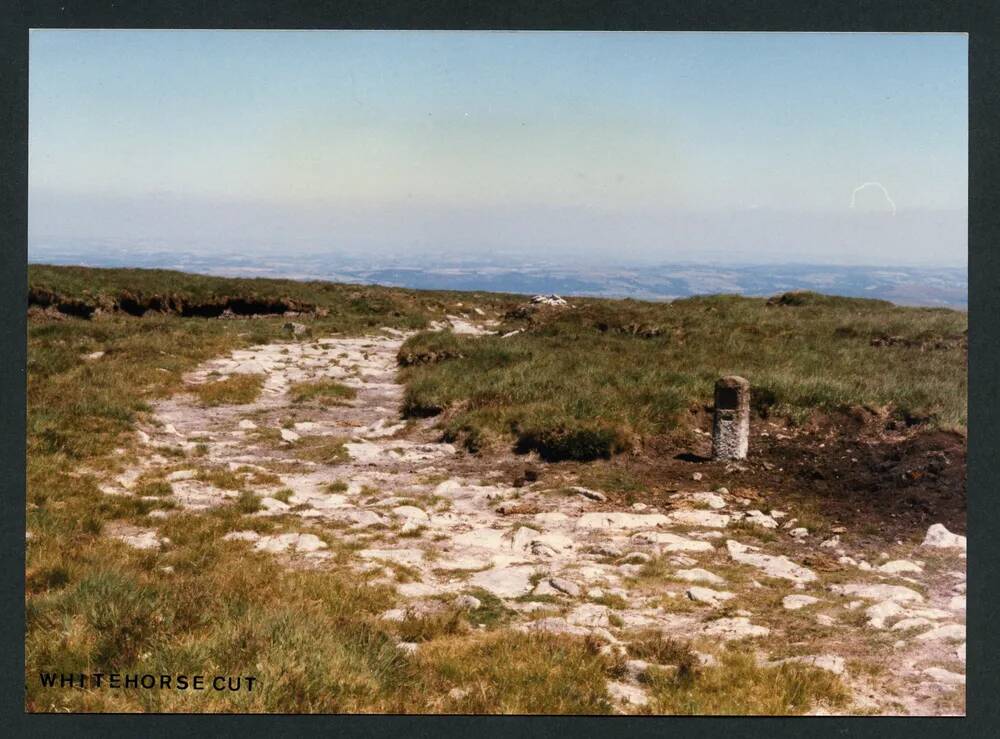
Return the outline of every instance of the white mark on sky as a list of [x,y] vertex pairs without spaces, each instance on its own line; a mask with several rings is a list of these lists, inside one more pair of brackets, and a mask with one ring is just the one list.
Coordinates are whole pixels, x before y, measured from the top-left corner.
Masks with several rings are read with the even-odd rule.
[[856,195],[862,190],[870,187],[874,187],[880,189],[891,208],[892,215],[896,216],[896,205],[885,187],[880,182],[866,182],[853,189],[849,207],[853,209],[856,203]]

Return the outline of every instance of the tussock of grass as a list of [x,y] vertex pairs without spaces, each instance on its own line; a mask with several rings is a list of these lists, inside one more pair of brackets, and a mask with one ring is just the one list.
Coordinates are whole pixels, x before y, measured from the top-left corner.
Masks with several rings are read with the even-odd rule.
[[481,601],[479,608],[467,612],[466,617],[472,624],[489,628],[497,627],[509,621],[515,612],[505,606],[503,601],[489,591],[479,588],[473,588],[466,592]]
[[254,513],[261,509],[260,496],[248,490],[243,490],[236,500],[235,506],[241,513],[248,514]]
[[[453,407],[444,426],[454,436],[468,438],[474,447],[491,434],[512,434],[522,450],[534,449],[555,460],[605,457],[629,446],[632,438],[672,432],[682,426],[689,407],[711,405],[715,379],[725,374],[739,374],[750,379],[755,412],[802,420],[813,413],[857,405],[887,406],[901,419],[923,418],[933,425],[962,428],[966,422],[966,314],[946,309],[905,308],[878,301],[808,295],[795,297],[796,305],[768,305],[764,299],[732,296],[709,296],[658,304],[632,301],[576,300],[577,308],[545,314],[549,317],[527,325],[528,331],[511,337],[463,337],[445,333],[424,333],[410,338],[399,352],[406,389],[404,411],[411,415],[431,415]],[[903,338],[889,347],[877,343],[886,335]],[[629,331],[633,325],[658,327],[656,331]]]
[[357,391],[353,388],[333,380],[317,380],[317,381],[294,383],[289,390],[289,394],[294,403],[300,403],[313,401],[328,405],[342,404],[347,401],[352,400],[356,397]]
[[263,376],[259,374],[234,374],[225,379],[206,383],[195,386],[193,391],[203,405],[212,406],[235,404],[249,404],[257,399],[260,393],[263,382]]
[[396,624],[396,631],[402,641],[411,642],[423,642],[432,640],[440,637],[466,633],[469,629],[469,625],[461,612],[453,610],[448,610],[437,613],[419,614],[408,613],[404,619]]
[[229,490],[243,490],[245,482],[244,477],[236,472],[224,467],[206,467],[199,469],[196,478],[200,481],[208,483],[218,488]]
[[683,677],[693,674],[697,669],[699,663],[697,657],[688,643],[669,637],[658,631],[648,631],[637,635],[629,642],[628,649],[631,656],[637,659],[641,659],[655,664],[676,666],[678,676]]
[[432,695],[445,695],[453,686],[469,691],[462,699],[440,705],[439,711],[447,712],[486,714],[510,713],[527,714],[572,713],[595,714],[610,712],[604,679],[605,666],[603,657],[586,648],[580,640],[544,635],[529,635],[505,630],[462,638],[442,639],[427,643],[417,654],[416,667],[424,673],[423,683]]
[[269,496],[275,499],[287,504],[294,493],[291,489],[285,488],[273,493]]
[[295,442],[296,456],[301,459],[328,464],[337,464],[346,461],[349,457],[343,439],[331,436],[307,436]]
[[834,707],[844,705],[849,698],[849,693],[839,678],[829,672],[812,667],[791,663],[773,667],[759,667],[753,654],[726,650],[717,665],[683,673],[654,670],[647,675],[646,682],[652,699],[650,706],[652,713],[696,715],[784,715],[804,713],[818,704]]
[[171,495],[173,491],[170,483],[165,480],[150,480],[142,483],[136,487],[135,493],[140,496],[160,497]]

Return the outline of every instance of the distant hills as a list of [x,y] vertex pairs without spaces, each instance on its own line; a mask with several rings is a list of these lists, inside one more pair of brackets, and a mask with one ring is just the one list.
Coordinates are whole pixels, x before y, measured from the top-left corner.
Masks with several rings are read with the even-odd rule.
[[542,259],[534,261],[520,255],[492,254],[484,257],[445,255],[381,255],[377,257],[325,252],[292,253],[277,251],[259,254],[188,252],[146,247],[76,244],[71,246],[33,245],[28,256],[32,263],[75,264],[86,266],[164,268],[224,276],[314,279],[414,288],[519,293],[553,293],[569,295],[664,300],[702,294],[733,293],[751,296],[764,296],[792,290],[811,290],[827,294],[888,300],[901,305],[968,308],[968,274],[965,268],[931,267],[887,267],[798,264],[736,264],[724,266],[691,262],[609,266],[553,264]]

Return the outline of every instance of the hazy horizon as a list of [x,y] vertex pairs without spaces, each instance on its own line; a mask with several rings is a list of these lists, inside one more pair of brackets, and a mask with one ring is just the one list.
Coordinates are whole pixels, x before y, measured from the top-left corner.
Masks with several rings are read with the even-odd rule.
[[967,36],[960,34],[865,34],[273,31],[43,31],[30,36],[29,259],[53,244],[91,243],[206,252],[405,255],[410,259],[508,254],[514,260],[547,257],[570,264],[644,264],[682,261],[793,262],[846,265],[965,266],[967,256]]

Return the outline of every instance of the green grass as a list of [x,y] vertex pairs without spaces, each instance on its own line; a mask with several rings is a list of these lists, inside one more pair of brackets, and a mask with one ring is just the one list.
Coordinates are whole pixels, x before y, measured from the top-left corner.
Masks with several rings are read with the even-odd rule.
[[[150,401],[186,390],[181,376],[199,363],[238,348],[287,339],[282,317],[224,321],[151,313],[140,319],[115,312],[91,319],[31,319],[28,330],[27,528],[33,535],[26,552],[26,708],[33,711],[104,711],[171,710],[204,711],[389,710],[402,705],[418,711],[425,697],[408,692],[415,676],[392,644],[394,635],[368,622],[392,603],[391,593],[333,573],[288,573],[264,556],[248,555],[245,546],[218,541],[225,531],[264,525],[258,518],[240,522],[240,512],[256,506],[248,494],[241,504],[198,516],[184,514],[156,524],[173,542],[164,552],[137,552],[99,535],[105,523],[122,520],[146,526],[145,513],[162,505],[133,496],[106,496],[97,485],[103,475],[121,471],[135,443],[134,425],[149,418]],[[97,304],[122,290],[162,294],[176,292],[197,299],[248,289],[312,301],[329,309],[329,316],[311,319],[317,332],[366,334],[381,326],[415,329],[447,308],[449,295],[291,282],[233,281],[155,271],[30,267],[30,283]],[[207,671],[259,675],[266,688],[256,695],[183,695],[175,691],[91,692],[41,688],[37,675],[40,670],[92,672],[114,669],[192,674]],[[212,481],[239,490],[244,476],[209,470]],[[139,493],[167,494],[166,481],[149,480]],[[101,361],[85,362],[80,355],[104,350]],[[88,468],[96,474],[70,474]]]
[[264,379],[262,375],[256,374],[234,374],[222,380],[213,381],[195,386],[192,391],[204,406],[214,406],[234,404],[250,404],[259,397]]
[[332,380],[319,380],[315,381],[295,383],[288,390],[293,402],[300,403],[313,401],[328,405],[341,404],[356,397],[357,391],[353,388]]
[[345,439],[330,436],[306,436],[295,442],[296,456],[301,459],[328,464],[337,464],[346,461],[349,457],[345,445]]
[[[293,319],[307,322],[314,335],[336,332],[360,332],[386,326],[404,329],[416,329],[426,326],[428,320],[458,310],[454,304],[461,301],[466,306],[475,305],[491,313],[502,313],[516,300],[515,296],[489,293],[463,293],[451,291],[424,291],[312,281],[269,279],[224,278],[158,269],[100,269],[68,266],[28,265],[29,287],[34,294],[47,293],[107,312],[128,303],[161,305],[164,311],[193,310],[201,306],[219,306],[234,298],[248,306],[257,302],[270,309],[286,303],[304,309],[319,309],[320,313]],[[277,336],[287,339],[287,333],[281,327],[286,320],[277,316]],[[152,309],[145,318],[157,316],[160,309]],[[246,324],[236,322],[240,330],[245,330]]]
[[650,670],[645,681],[651,696],[651,713],[676,715],[791,715],[804,713],[818,704],[833,708],[843,706],[849,700],[849,693],[839,678],[827,671],[792,663],[773,667],[758,666],[753,654],[730,650],[721,655],[717,665],[689,670]]
[[[796,305],[768,305],[764,299],[729,296],[698,297],[667,303],[578,299],[574,309],[554,312],[533,323],[510,322],[504,328],[525,325],[528,330],[511,338],[455,336],[449,333],[422,333],[410,338],[399,353],[406,389],[404,411],[417,417],[455,408],[444,424],[447,433],[477,448],[492,439],[513,437],[522,450],[536,449],[547,459],[586,459],[606,456],[631,447],[637,439],[682,429],[690,409],[711,406],[714,381],[724,374],[739,374],[750,379],[754,411],[802,422],[812,414],[856,406],[888,407],[898,418],[924,419],[932,426],[965,428],[967,387],[964,341],[968,315],[953,310],[897,307],[885,302],[803,294]],[[885,335],[906,338],[912,345],[874,346],[871,341]],[[946,348],[921,348],[941,341]],[[630,330],[638,325],[657,330]]]
[[438,711],[447,712],[486,714],[515,713],[521,714],[566,713],[602,714],[610,712],[604,678],[604,657],[587,648],[580,640],[503,631],[463,638],[453,638],[430,643],[418,653],[417,665],[426,672],[423,683],[439,696],[456,687],[468,692],[462,699],[439,703]]
[[[254,494],[243,492],[234,505],[196,514],[180,511],[154,525],[172,543],[160,550],[136,551],[99,533],[112,520],[150,527],[147,514],[162,502],[104,494],[97,484],[132,460],[135,424],[150,421],[150,401],[187,390],[181,375],[208,359],[250,345],[288,339],[281,316],[221,321],[152,312],[139,319],[115,311],[91,319],[31,319],[28,332],[27,519],[25,704],[28,711],[427,712],[606,713],[610,708],[604,686],[606,659],[579,639],[513,633],[503,627],[511,615],[499,600],[477,590],[482,607],[461,616],[474,628],[421,624],[421,649],[411,657],[394,647],[400,635],[377,615],[398,604],[391,588],[367,585],[363,576],[342,569],[296,571],[221,535],[242,528],[269,532],[281,522],[246,515],[259,504]],[[453,408],[452,430],[483,441],[588,428],[598,418],[622,441],[674,427],[690,401],[706,402],[717,373],[739,371],[773,394],[771,412],[794,411],[807,395],[806,371],[813,370],[819,398],[870,397],[916,413],[933,412],[935,423],[964,425],[964,359],[949,350],[922,351],[903,345],[872,348],[868,338],[883,333],[913,338],[951,335],[964,331],[965,315],[849,301],[765,308],[762,301],[714,298],[668,305],[592,301],[512,339],[417,336],[408,347],[427,352],[403,371],[413,409]],[[315,334],[367,335],[382,326],[416,330],[449,311],[455,301],[502,313],[509,297],[266,280],[230,280],[146,270],[97,270],[31,266],[30,284],[97,307],[112,305],[126,291],[141,300],[174,295],[189,303],[234,297],[290,299],[329,311],[306,319]],[[657,711],[690,712],[770,709],[799,712],[813,700],[835,700],[835,686],[801,667],[754,669],[744,662],[724,663],[718,673],[700,669],[695,688],[662,674],[651,681]],[[69,690],[39,686],[38,671],[257,675],[260,688],[252,693]],[[278,482],[264,473],[207,469],[203,474],[231,490]],[[323,461],[342,459],[341,439],[307,440],[295,444]],[[166,480],[141,480],[143,494],[166,496]],[[631,491],[637,483],[624,472],[616,486]],[[81,355],[104,350],[101,361],[83,361]],[[462,699],[447,698],[455,686],[468,691]]]

